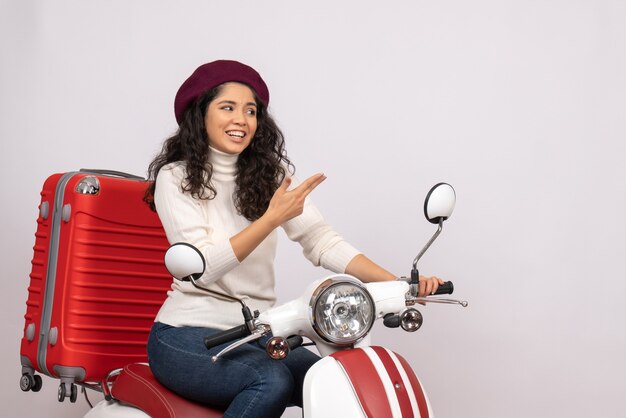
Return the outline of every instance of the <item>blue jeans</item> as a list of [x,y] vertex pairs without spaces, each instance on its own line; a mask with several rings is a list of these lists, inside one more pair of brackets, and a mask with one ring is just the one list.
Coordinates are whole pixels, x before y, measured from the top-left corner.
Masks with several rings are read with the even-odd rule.
[[241,346],[223,356],[214,364],[210,358],[229,344],[225,344],[208,350],[204,345],[204,337],[219,332],[214,329],[198,327],[174,327],[157,322],[152,326],[147,347],[150,367],[157,380],[173,391],[186,398],[210,405],[222,407],[228,407],[223,417],[280,417],[288,405],[302,406],[302,390],[305,374],[320,357],[302,347],[291,351],[285,360],[272,360],[266,353],[264,348],[267,338]]

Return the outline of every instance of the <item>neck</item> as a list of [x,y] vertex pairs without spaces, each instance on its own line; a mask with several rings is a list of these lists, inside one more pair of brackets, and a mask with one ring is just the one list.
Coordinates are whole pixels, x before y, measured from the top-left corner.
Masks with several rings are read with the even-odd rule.
[[217,180],[231,180],[235,178],[237,171],[238,154],[229,154],[209,146],[210,151],[209,156],[209,161],[213,168],[213,177]]

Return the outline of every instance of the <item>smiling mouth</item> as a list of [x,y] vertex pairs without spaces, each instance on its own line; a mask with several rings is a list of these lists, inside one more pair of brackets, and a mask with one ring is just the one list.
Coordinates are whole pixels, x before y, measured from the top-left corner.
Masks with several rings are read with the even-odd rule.
[[226,131],[226,134],[234,138],[241,139],[245,137],[245,132],[241,131],[236,131],[232,130],[234,131]]

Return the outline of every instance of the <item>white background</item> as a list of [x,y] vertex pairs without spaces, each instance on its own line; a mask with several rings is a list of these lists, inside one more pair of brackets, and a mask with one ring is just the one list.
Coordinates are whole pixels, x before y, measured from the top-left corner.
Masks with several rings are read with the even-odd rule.
[[[40,188],[48,174],[85,167],[117,169],[142,175],[164,138],[174,132],[173,99],[178,86],[199,64],[221,58],[239,59],[258,69],[271,89],[271,109],[287,137],[289,153],[301,178],[322,170],[329,178],[312,196],[326,217],[350,242],[397,275],[408,274],[412,259],[435,229],[422,218],[422,199],[433,183],[448,181],[457,188],[457,209],[421,265],[421,271],[455,281],[457,296],[471,301],[468,309],[435,305],[421,309],[426,323],[416,334],[378,328],[373,340],[406,356],[423,382],[438,417],[623,417],[626,406],[625,256],[626,172],[626,3],[622,0],[514,0],[282,1],[62,1],[0,0],[0,135],[2,215],[0,219],[2,318],[2,416],[79,417],[88,409],[82,400],[76,405],[56,402],[56,381],[44,377],[44,389],[38,394],[19,391],[19,350]],[[284,301],[299,294],[307,282],[327,274],[308,265],[297,246],[283,238],[277,261],[279,298]]]

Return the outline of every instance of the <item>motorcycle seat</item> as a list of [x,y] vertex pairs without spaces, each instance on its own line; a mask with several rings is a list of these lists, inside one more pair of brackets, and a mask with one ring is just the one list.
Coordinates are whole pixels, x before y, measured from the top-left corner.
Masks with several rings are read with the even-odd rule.
[[224,411],[188,400],[167,389],[157,381],[147,364],[133,363],[124,367],[123,371],[118,375],[111,389],[111,393],[115,399],[140,409],[153,418],[217,418],[223,416]]

